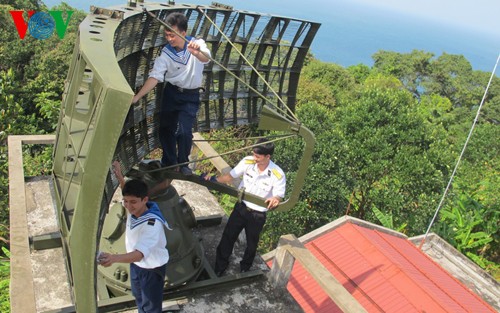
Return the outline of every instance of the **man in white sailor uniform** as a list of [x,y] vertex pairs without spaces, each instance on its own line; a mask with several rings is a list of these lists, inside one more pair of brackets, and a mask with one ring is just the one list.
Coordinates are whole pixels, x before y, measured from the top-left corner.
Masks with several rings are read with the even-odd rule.
[[107,267],[115,263],[130,263],[130,277],[132,293],[135,298],[139,313],[162,313],[163,291],[167,263],[169,259],[169,253],[166,247],[167,242],[164,230],[168,225],[155,202],[148,201],[148,187],[143,181],[135,179],[129,180],[125,184],[120,172],[118,176],[122,188],[123,204],[128,211],[125,236],[126,254],[111,254],[102,252],[97,259],[100,265]]
[[234,245],[240,232],[245,229],[247,244],[243,257],[240,263],[240,272],[247,272],[252,265],[256,252],[260,235],[266,220],[266,212],[275,208],[279,205],[285,194],[286,180],[285,175],[281,168],[272,161],[271,157],[274,151],[274,143],[270,142],[266,139],[261,139],[256,143],[258,144],[253,150],[253,156],[249,156],[240,161],[239,164],[228,173],[219,177],[205,175],[203,179],[226,183],[230,183],[234,178],[242,177],[239,188],[244,187],[246,192],[265,198],[267,207],[263,207],[246,201],[236,203],[224,230],[216,252],[215,272],[217,276],[221,276],[227,268]]
[[[170,166],[187,162],[192,146],[192,130],[200,104],[200,97],[199,93],[202,83],[204,65],[209,62],[210,51],[203,39],[196,39],[186,35],[188,25],[186,16],[178,12],[174,12],[167,15],[166,22],[175,32],[167,28],[165,30],[165,35],[168,42],[163,48],[160,55],[156,59],[152,70],[142,88],[134,97],[132,101],[134,104],[155,87],[158,82],[166,82],[160,112],[160,122],[159,137],[163,151],[161,162],[163,166]],[[186,164],[181,166],[180,171],[184,174],[193,174]],[[179,36],[177,34],[181,35],[187,39],[189,43]]]

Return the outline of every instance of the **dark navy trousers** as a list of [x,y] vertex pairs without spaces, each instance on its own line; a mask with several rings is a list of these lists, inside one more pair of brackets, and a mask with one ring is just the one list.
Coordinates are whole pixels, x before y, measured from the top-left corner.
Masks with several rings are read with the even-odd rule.
[[245,271],[249,270],[255,257],[258,245],[260,234],[266,221],[266,213],[247,209],[246,205],[242,201],[241,203],[237,202],[230,216],[223,232],[222,237],[216,252],[215,272],[223,272],[227,267],[229,263],[229,257],[231,256],[234,245],[241,231],[245,229],[247,244],[243,257],[240,263],[240,270]]
[[191,152],[193,135],[192,131],[200,104],[200,96],[198,91],[181,92],[174,86],[167,83],[165,87],[162,102],[162,106],[160,112],[160,122],[159,137],[163,152],[161,162],[163,166],[169,166],[190,161],[188,158]]
[[163,291],[166,270],[166,264],[162,266],[152,269],[145,269],[138,266],[131,262],[130,267],[130,276],[132,293],[135,298],[139,313],[162,313]]

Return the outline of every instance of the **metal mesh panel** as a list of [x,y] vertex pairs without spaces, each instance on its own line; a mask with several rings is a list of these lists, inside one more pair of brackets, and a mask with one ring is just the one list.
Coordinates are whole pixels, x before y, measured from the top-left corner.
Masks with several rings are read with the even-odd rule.
[[[247,86],[249,84],[273,103],[282,107],[274,94],[258,76],[235,49],[241,51],[246,59],[253,65],[288,106],[293,110],[299,74],[311,41],[319,27],[317,23],[288,18],[214,7],[206,8],[206,14],[236,46],[230,45],[227,40],[207,18],[192,5],[166,5],[161,9],[149,10],[163,21],[170,12],[183,12],[188,18],[188,34],[205,39],[215,61],[205,66],[202,100],[195,128],[198,131],[257,122],[260,109],[266,101]],[[132,89],[137,92],[147,78],[155,59],[166,42],[160,23],[146,13],[131,16],[122,21],[115,33],[114,47],[119,65]],[[157,116],[160,107],[163,84],[158,84],[156,88],[131,108],[123,129],[116,155],[128,169],[160,145],[156,136],[159,122]],[[223,67],[228,69],[240,78],[243,82],[230,75]]]

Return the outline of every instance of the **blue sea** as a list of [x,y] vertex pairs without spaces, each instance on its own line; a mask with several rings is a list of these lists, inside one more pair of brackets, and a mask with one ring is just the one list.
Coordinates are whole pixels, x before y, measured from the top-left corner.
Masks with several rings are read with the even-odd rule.
[[[415,49],[433,53],[437,57],[444,53],[462,55],[470,62],[474,70],[492,72],[500,52],[500,27],[489,33],[476,31],[462,27],[422,18],[372,6],[368,6],[348,0],[289,0],[285,1],[269,0],[221,0],[220,2],[238,9],[298,18],[318,22],[322,24],[312,44],[312,52],[316,58],[326,62],[333,62],[346,67],[352,65],[360,64],[373,65],[372,55],[380,50],[408,53]],[[125,4],[127,0],[110,0],[92,1],[85,4],[78,0],[66,0],[67,3],[76,8],[88,11],[91,4],[100,7],[106,7],[116,5]],[[194,3],[202,5],[212,4],[212,0],[199,0],[195,1],[177,1],[177,3]],[[61,0],[45,0],[45,4],[50,7],[59,3]]]

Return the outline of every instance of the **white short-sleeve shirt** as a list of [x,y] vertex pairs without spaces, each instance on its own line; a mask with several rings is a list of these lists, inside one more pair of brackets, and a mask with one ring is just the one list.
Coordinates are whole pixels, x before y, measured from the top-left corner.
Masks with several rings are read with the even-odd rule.
[[[231,170],[230,175],[234,178],[242,177],[239,188],[245,187],[245,191],[252,194],[266,199],[275,196],[277,196],[283,199],[285,195],[286,181],[285,175],[282,169],[272,161],[270,161],[269,165],[264,171],[260,172],[259,171],[252,155],[241,160],[236,167]],[[250,208],[257,211],[266,212],[268,208],[260,206],[247,201],[243,202]]]
[[[204,65],[210,62],[204,63],[190,53],[187,47],[187,42],[186,42],[183,50],[178,51],[169,44],[166,45],[162,48],[161,53],[155,60],[153,68],[148,76],[154,78],[161,82],[165,81],[182,88],[189,89],[193,89],[201,87],[202,83]],[[194,39],[200,46],[200,50],[211,56],[211,53],[203,39]],[[190,41],[194,37],[185,37]]]
[[[127,213],[127,218],[125,242],[127,252],[132,252],[136,250],[140,251],[143,255],[142,260],[133,263],[142,268],[155,268],[167,263],[169,259],[169,253],[166,247],[167,242],[164,230],[164,225],[158,217],[146,211],[141,217],[137,218]],[[148,202],[148,206],[157,204],[153,202]]]

